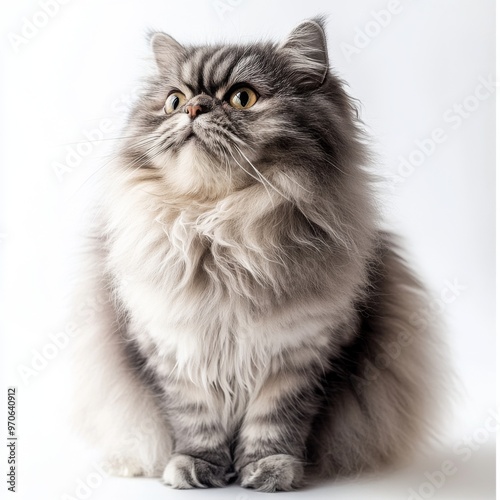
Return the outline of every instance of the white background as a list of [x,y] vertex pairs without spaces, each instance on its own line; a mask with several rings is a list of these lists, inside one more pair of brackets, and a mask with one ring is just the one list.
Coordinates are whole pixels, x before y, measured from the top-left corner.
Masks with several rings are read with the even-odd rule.
[[[388,225],[403,235],[415,265],[436,298],[429,306],[442,309],[460,393],[446,423],[444,445],[427,459],[401,471],[374,479],[326,484],[311,490],[279,496],[301,498],[407,499],[412,488],[423,497],[455,500],[494,498],[494,435],[483,427],[495,406],[494,277],[495,89],[481,92],[481,102],[472,97],[481,80],[495,80],[494,42],[495,22],[494,2],[487,0],[403,0],[384,27],[373,14],[395,4],[386,0],[341,0],[275,1],[253,0],[125,1],[70,0],[44,18],[41,2],[28,1],[2,8],[1,176],[0,250],[2,254],[1,317],[4,385],[18,386],[18,494],[24,499],[97,498],[225,498],[244,500],[263,496],[234,486],[222,490],[175,492],[153,480],[105,478],[98,476],[82,444],[69,433],[65,420],[68,376],[68,344],[54,350],[51,336],[68,328],[64,313],[72,277],[70,260],[81,220],[93,191],[93,172],[105,165],[137,83],[144,71],[149,53],[145,38],[147,28],[166,31],[182,42],[247,41],[263,37],[279,40],[300,21],[320,13],[328,14],[328,32],[331,66],[350,86],[350,93],[362,102],[362,114],[378,157],[376,171],[390,180],[380,188]],[[446,139],[394,185],[401,157],[418,159],[416,142],[429,137],[439,127]],[[425,483],[447,458],[457,469],[439,488]],[[79,147],[86,155],[68,171],[60,172],[70,149]],[[86,134],[102,125],[101,119],[110,120],[102,141],[89,143]],[[467,116],[458,121],[456,105],[464,103]],[[461,286],[455,295],[445,291],[451,281]],[[1,463],[6,463],[6,448],[2,445]],[[349,57],[346,43],[357,48]],[[362,31],[370,33],[362,48]],[[91,489],[78,487],[90,479]]]

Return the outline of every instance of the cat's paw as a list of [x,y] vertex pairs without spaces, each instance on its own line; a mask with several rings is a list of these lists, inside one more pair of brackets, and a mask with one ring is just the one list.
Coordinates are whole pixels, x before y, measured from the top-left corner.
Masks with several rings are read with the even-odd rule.
[[250,488],[265,492],[286,491],[292,490],[300,486],[304,475],[303,463],[295,457],[284,454],[278,454],[269,456],[248,464],[240,471],[240,483],[243,487]]
[[209,487],[221,487],[227,485],[233,474],[227,466],[219,466],[208,462],[202,459],[189,456],[189,455],[178,454],[172,456],[165,469],[162,478],[164,483],[169,486],[176,489],[204,488]]
[[102,465],[104,471],[108,474],[112,476],[125,477],[132,477],[150,475],[146,473],[139,461],[132,458],[117,457],[113,457],[106,460]]

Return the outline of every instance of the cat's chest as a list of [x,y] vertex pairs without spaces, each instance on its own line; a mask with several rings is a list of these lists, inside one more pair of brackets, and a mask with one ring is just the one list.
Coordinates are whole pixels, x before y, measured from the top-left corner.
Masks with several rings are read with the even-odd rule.
[[221,229],[216,225],[208,230],[206,226],[200,227],[200,218],[194,213],[183,211],[174,217],[167,213],[149,220],[143,216],[131,227],[123,227],[114,233],[109,256],[109,267],[115,279],[115,285],[120,301],[125,307],[130,318],[160,344],[164,351],[195,351],[194,339],[206,338],[208,332],[217,332],[218,337],[230,338],[248,311],[248,301],[229,292],[230,287],[228,281],[234,277],[220,267],[230,265],[235,270],[238,264],[234,261],[229,264],[230,254],[215,240],[220,237]]
[[[227,332],[231,331],[251,316],[255,297],[250,297],[249,289],[255,291],[256,287],[248,267],[258,266],[252,253],[247,248],[243,235],[235,233],[216,211],[206,212],[201,215],[195,211],[184,210],[173,214],[166,210],[159,213],[143,211],[130,218],[131,223],[118,225],[113,234],[109,256],[109,268],[114,278],[120,300],[124,303],[130,315],[149,328],[153,325],[167,325],[180,331],[188,324],[190,329],[214,329]],[[261,299],[267,293],[264,286],[258,293]]]
[[[129,226],[124,225],[115,233],[110,253],[110,269],[114,276],[117,293],[133,325],[133,336],[150,358],[155,370],[165,376],[175,370],[201,382],[225,380],[228,384],[238,373],[238,379],[248,385],[255,379],[256,373],[263,373],[280,353],[314,339],[331,321],[327,318],[312,318],[303,312],[308,310],[307,304],[302,304],[300,308],[291,303],[273,306],[273,288],[261,284],[253,279],[252,272],[257,271],[260,279],[272,270],[268,259],[258,260],[245,244],[245,234],[238,234],[219,221],[217,213],[203,219],[185,211],[176,218],[160,217],[146,217],[147,212],[141,212]],[[259,268],[263,261],[266,267]]]
[[244,301],[236,301],[228,297],[215,295],[209,290],[182,294],[185,299],[179,300],[171,296],[171,291],[164,290],[150,283],[125,287],[123,291],[132,326],[131,334],[145,354],[152,369],[162,378],[183,376],[200,385],[208,383],[224,384],[229,392],[233,380],[250,389],[281,358],[283,353],[321,347],[328,348],[328,329],[333,324],[330,315],[313,317],[291,304],[266,315],[255,316],[250,313]]
[[136,287],[148,294],[168,296],[168,301],[172,302],[190,287],[194,287],[202,278],[204,264],[210,257],[212,240],[211,235],[202,234],[197,226],[195,213],[183,212],[173,215],[166,211],[160,214],[150,213],[140,213],[131,218],[130,224],[122,224],[113,230],[109,255],[109,267],[121,290]]

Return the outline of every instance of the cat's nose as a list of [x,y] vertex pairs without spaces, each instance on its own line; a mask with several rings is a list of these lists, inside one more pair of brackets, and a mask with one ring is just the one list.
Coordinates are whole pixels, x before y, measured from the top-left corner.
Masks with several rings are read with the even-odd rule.
[[197,104],[195,105],[187,105],[186,108],[186,113],[189,114],[190,118],[193,119],[197,117],[197,116],[202,113],[207,111],[202,106],[202,105]]
[[210,111],[214,108],[214,99],[207,95],[203,94],[200,94],[195,96],[187,102],[185,107],[185,111],[190,117],[192,121],[201,114],[206,113]]

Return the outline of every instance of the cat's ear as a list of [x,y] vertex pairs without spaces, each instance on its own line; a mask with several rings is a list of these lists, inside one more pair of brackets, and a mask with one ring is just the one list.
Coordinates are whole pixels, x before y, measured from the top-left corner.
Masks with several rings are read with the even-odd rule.
[[184,51],[184,47],[171,36],[161,32],[154,32],[149,35],[150,44],[154,55],[157,66],[160,70],[164,70],[173,66]]
[[291,58],[291,63],[296,67],[299,83],[308,88],[315,88],[320,86],[324,81],[328,72],[329,65],[328,58],[326,38],[322,19],[311,19],[303,22],[294,29],[280,46],[280,50],[285,51]]

